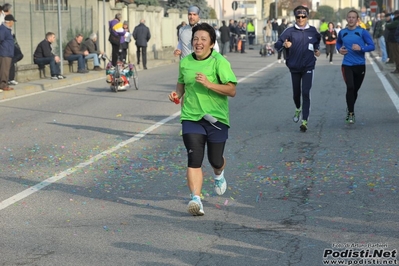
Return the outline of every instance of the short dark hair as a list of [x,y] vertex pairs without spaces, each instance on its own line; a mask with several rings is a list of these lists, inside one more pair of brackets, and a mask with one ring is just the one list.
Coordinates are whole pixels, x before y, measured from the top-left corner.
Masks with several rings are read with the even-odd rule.
[[356,13],[357,17],[358,18],[359,18],[359,14],[356,10],[352,9],[351,10],[347,12],[347,14],[352,13]]
[[191,42],[192,44],[194,36],[197,31],[202,30],[208,32],[211,40],[211,44],[215,44],[216,40],[216,34],[214,28],[210,25],[206,23],[199,23],[201,24],[197,24],[194,28],[193,26],[192,32],[192,36]]
[[47,32],[46,35],[46,39],[51,36],[55,35],[55,33],[51,32]]
[[8,3],[4,4],[2,7],[2,11],[5,12],[9,12],[12,7],[12,5]]
[[305,10],[308,16],[309,14],[309,9],[306,7],[302,5],[299,6],[297,6],[293,11],[295,16],[297,10]]

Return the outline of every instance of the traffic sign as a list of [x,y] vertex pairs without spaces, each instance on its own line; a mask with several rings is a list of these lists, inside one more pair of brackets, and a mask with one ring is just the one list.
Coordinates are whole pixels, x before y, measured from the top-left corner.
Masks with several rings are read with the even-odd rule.
[[237,1],[233,1],[232,4],[232,8],[234,11],[237,10],[238,6],[238,2]]
[[370,10],[372,13],[376,13],[377,11],[378,5],[376,1],[371,1],[370,4]]

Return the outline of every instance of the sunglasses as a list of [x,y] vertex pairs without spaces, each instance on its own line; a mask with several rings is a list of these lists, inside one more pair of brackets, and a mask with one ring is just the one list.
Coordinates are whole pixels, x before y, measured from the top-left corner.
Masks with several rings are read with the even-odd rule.
[[307,16],[296,16],[296,19],[303,19],[307,18]]

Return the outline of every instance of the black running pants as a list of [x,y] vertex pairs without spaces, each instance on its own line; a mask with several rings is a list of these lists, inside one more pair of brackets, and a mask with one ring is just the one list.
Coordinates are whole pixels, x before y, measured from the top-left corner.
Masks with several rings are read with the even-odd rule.
[[358,92],[361,86],[365,76],[366,69],[365,65],[358,65],[352,66],[342,65],[341,69],[344,81],[345,81],[347,89],[346,96],[346,100],[347,104],[348,112],[354,112],[354,107],[358,96]]

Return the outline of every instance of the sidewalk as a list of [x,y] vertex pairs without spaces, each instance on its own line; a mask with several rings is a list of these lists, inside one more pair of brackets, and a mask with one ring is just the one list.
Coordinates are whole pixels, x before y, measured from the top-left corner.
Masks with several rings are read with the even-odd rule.
[[[6,91],[0,92],[0,100],[9,99],[16,97],[49,90],[79,83],[91,80],[95,80],[103,78],[106,79],[105,70],[101,71],[90,71],[89,73],[85,74],[74,73],[66,75],[67,79],[57,80],[53,80],[49,78],[42,79],[21,83],[17,85],[11,85],[9,86],[15,89],[12,91]],[[148,70],[145,71],[151,71],[152,68],[154,68],[165,65],[173,64],[176,59],[157,59],[155,60],[148,60],[147,64]],[[140,67],[138,70],[140,72],[144,70]]]
[[397,93],[399,93],[399,75],[390,72],[395,70],[395,64],[388,64],[382,63],[377,51],[374,51],[370,53],[370,54],[374,61],[378,66],[383,75],[387,78],[388,81]]

